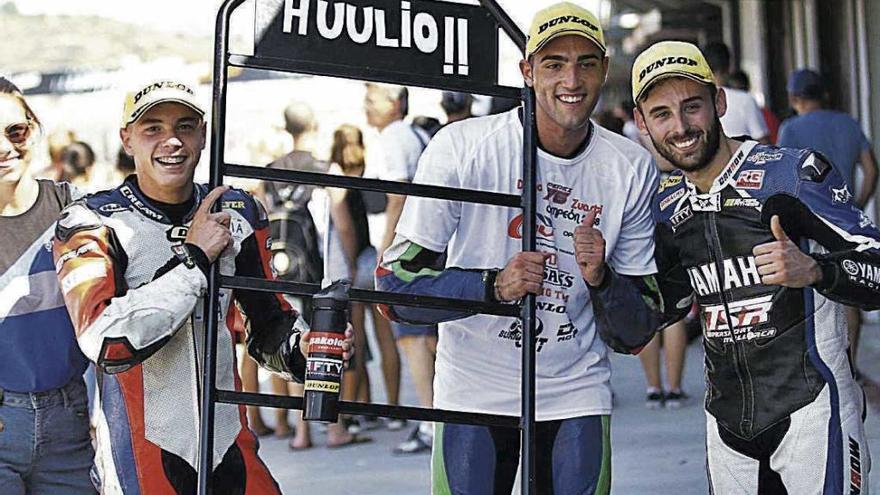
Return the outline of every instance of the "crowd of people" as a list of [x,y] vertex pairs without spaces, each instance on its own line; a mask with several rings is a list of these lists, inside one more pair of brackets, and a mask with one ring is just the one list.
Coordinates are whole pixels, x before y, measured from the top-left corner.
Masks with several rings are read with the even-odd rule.
[[[197,481],[202,315],[208,270],[215,263],[222,274],[312,282],[347,278],[355,288],[514,304],[530,293],[537,297],[537,483],[543,494],[608,493],[611,485],[611,351],[639,354],[646,377],[646,407],[675,409],[690,404],[681,381],[688,340],[701,332],[706,366],[706,435],[708,480],[714,493],[850,493],[866,485],[870,464],[863,423],[865,407],[856,365],[861,310],[880,309],[876,267],[880,261],[880,233],[864,209],[873,196],[879,171],[870,145],[855,119],[827,108],[828,90],[819,73],[803,68],[792,73],[787,86],[794,115],[781,123],[748,93],[748,78],[734,68],[726,45],[662,41],[645,48],[632,65],[632,99],[597,113],[610,59],[601,23],[590,11],[566,1],[536,12],[520,68],[523,80],[536,94],[538,223],[536,251],[521,252],[522,211],[473,203],[268,181],[251,191],[195,184],[194,173],[206,143],[205,112],[191,86],[174,80],[151,81],[126,94],[119,133],[121,147],[114,169],[98,171],[94,150],[72,132],[45,130],[23,93],[5,77],[0,80],[0,222],[4,226],[0,327],[0,375],[0,486],[12,493],[194,493]],[[440,98],[446,122],[410,115],[407,87],[367,82],[363,109],[366,122],[378,135],[380,166],[369,169],[363,129],[346,123],[333,130],[332,148],[320,154],[304,145],[320,121],[306,102],[291,102],[282,112],[294,149],[266,165],[272,168],[521,194],[522,110],[517,106],[474,118],[471,95],[445,91]],[[520,320],[450,310],[352,303],[341,400],[372,402],[368,361],[379,358],[385,401],[399,405],[403,359],[421,407],[518,416],[520,405],[519,371],[523,333]],[[258,367],[272,371],[271,390],[277,394],[302,395],[311,301],[281,294],[220,289],[217,378],[219,388],[259,391]],[[432,452],[433,493],[509,493],[516,477],[521,446],[519,429],[343,416],[325,429],[328,449],[370,443],[369,429],[408,430],[393,451],[398,456]],[[280,493],[280,488],[258,454],[258,436],[276,435],[296,451],[314,447],[312,424],[278,409],[271,429],[259,408],[217,404],[211,480],[220,493]],[[47,135],[50,159],[43,169],[33,152]]]

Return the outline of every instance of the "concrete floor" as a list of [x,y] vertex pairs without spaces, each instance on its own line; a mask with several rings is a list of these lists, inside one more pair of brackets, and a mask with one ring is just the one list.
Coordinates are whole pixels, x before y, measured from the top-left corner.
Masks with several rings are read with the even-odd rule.
[[[675,495],[708,493],[705,470],[702,366],[702,349],[698,343],[689,346],[684,381],[684,388],[694,397],[687,406],[679,410],[646,410],[643,403],[644,383],[640,364],[635,356],[615,356],[613,381],[616,397],[612,425],[613,473],[612,494],[636,494]],[[288,450],[286,441],[270,437],[262,439],[261,455],[286,493],[332,495],[405,495],[430,493],[430,456],[426,454],[407,457],[395,457],[389,451],[406,436],[407,431],[369,431],[372,443],[334,450],[323,447],[326,435],[314,431],[313,438],[316,446],[310,450],[293,452]],[[862,371],[877,384],[880,380],[880,325],[865,327],[860,360]],[[867,389],[870,407],[866,427],[871,447],[876,456],[880,448],[880,388],[871,384]],[[415,396],[404,371],[403,402],[415,404]],[[381,401],[379,369],[372,372],[375,395]],[[871,491],[880,491],[880,476],[876,472],[870,483]],[[274,416],[272,410],[264,410],[263,415],[270,424]]]

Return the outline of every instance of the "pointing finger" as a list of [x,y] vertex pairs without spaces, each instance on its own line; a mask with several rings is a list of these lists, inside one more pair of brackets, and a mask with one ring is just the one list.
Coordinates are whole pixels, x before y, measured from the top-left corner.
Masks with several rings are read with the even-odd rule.
[[197,210],[196,215],[204,215],[210,212],[212,207],[219,197],[226,192],[229,188],[229,186],[222,185],[215,188],[207,194]]

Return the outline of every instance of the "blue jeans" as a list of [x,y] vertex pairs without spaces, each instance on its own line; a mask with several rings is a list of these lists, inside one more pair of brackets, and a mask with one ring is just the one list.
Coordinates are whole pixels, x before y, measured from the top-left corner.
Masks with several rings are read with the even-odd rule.
[[85,384],[80,376],[62,388],[38,393],[21,393],[4,391],[0,404],[0,488],[4,495],[96,494],[96,490],[90,480],[89,472],[94,455],[89,436],[88,402]]

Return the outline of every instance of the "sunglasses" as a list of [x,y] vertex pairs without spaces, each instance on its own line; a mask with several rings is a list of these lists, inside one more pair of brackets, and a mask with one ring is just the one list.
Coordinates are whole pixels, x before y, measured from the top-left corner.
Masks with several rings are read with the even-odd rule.
[[21,145],[25,143],[30,136],[32,129],[32,125],[28,122],[12,124],[5,128],[4,133],[7,139],[14,145]]

